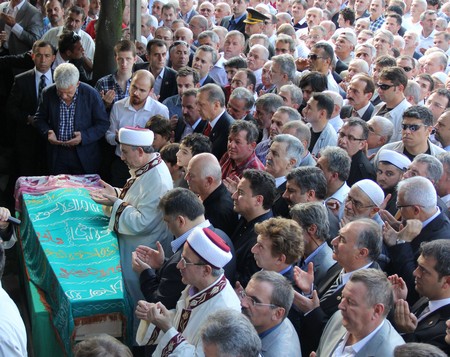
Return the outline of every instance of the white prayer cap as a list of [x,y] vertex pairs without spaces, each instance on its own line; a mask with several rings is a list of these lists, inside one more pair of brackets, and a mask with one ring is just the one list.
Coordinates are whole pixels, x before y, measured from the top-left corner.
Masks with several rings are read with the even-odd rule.
[[437,73],[432,74],[433,79],[437,79],[438,80],[443,84],[445,85],[445,83],[447,78],[447,74],[443,72],[435,72]]
[[386,162],[395,166],[401,170],[406,170],[412,162],[406,156],[398,152],[392,150],[384,149],[380,151],[378,161],[381,162]]
[[197,228],[192,231],[187,239],[187,241],[191,249],[209,264],[215,268],[223,268],[232,258],[232,254],[230,248],[223,239],[210,229],[208,228]]
[[132,127],[127,126],[120,129],[119,132],[119,143],[122,144],[133,146],[147,147],[152,145],[154,139],[154,135],[152,131],[148,129],[144,128]]
[[364,179],[355,183],[354,186],[355,186],[361,189],[372,201],[375,205],[379,207],[382,203],[384,199],[384,193],[380,186],[373,181],[368,179]]

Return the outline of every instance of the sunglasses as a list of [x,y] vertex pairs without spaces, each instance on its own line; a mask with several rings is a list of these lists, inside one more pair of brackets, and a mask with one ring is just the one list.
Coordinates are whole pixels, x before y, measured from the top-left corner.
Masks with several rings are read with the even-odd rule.
[[427,125],[421,124],[401,124],[402,128],[402,130],[408,130],[408,129],[412,132],[414,132],[420,129],[420,127],[425,126]]
[[378,88],[383,90],[384,91],[389,89],[393,87],[395,87],[395,85],[381,84],[383,83],[377,83],[376,85]]
[[322,59],[326,59],[326,57],[322,57],[315,54],[308,54],[307,58],[312,61],[315,61],[320,58]]
[[414,68],[408,67],[400,67],[403,68],[405,72],[409,72]]

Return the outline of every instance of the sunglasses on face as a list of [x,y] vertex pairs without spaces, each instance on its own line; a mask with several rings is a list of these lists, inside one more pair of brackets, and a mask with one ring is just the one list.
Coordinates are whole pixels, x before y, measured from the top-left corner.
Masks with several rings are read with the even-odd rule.
[[323,59],[326,57],[322,57],[315,54],[308,54],[307,58],[312,61],[315,61],[320,58]]
[[377,83],[376,86],[380,89],[385,90],[383,91],[390,89],[390,88],[395,87],[395,85],[391,85],[379,83]]
[[410,67],[400,67],[403,68],[405,72],[409,72],[413,69]]
[[420,127],[425,126],[424,124],[401,124],[402,128],[402,130],[408,130],[408,129],[412,132],[414,132],[420,129]]

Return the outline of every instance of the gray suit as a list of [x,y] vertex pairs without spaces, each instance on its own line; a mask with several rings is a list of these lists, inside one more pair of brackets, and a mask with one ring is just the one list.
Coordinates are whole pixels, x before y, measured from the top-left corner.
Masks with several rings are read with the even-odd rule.
[[261,354],[265,357],[302,357],[299,339],[294,327],[288,318],[285,318],[278,328],[272,331],[267,335],[261,338],[262,345],[262,349]]
[[[314,265],[314,284],[317,286],[321,285],[322,281],[327,275],[328,270],[337,263],[332,257],[332,249],[325,242],[324,245],[317,254],[313,257],[312,261]],[[307,271],[307,266],[303,267],[302,265],[302,270]]]
[[[15,18],[16,23],[20,25],[23,29],[22,33],[18,36],[11,31],[8,41],[8,45],[9,53],[13,55],[21,54],[30,50],[34,42],[38,40],[43,26],[42,18],[40,12],[33,6],[26,1],[16,15]],[[0,12],[6,12],[9,4],[9,1],[4,3],[0,4]],[[5,22],[0,19],[0,31],[5,31]]]
[[[401,345],[405,343],[403,339],[394,328],[388,320],[384,320],[383,325],[376,333],[356,355],[356,357],[382,356],[385,357],[393,356],[393,351],[396,346]],[[332,355],[332,354],[347,331],[342,325],[342,316],[341,311],[337,311],[328,322],[322,335],[319,346],[317,350],[317,357],[327,357]]]
[[337,134],[334,128],[329,124],[327,124],[320,135],[313,148],[311,151],[311,154],[317,157],[317,155],[322,148],[329,146],[336,146],[337,144]]

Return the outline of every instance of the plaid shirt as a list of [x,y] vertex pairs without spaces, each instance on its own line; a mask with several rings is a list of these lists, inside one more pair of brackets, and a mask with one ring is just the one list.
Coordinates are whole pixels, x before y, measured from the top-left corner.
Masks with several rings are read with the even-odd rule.
[[115,97],[112,104],[113,104],[117,101],[129,96],[129,89],[132,78],[128,79],[127,84],[126,91],[124,92],[119,84],[116,79],[116,74],[110,74],[99,79],[96,84],[95,89],[100,93],[102,90],[105,94],[109,90],[115,90]]
[[62,99],[60,99],[60,123],[59,127],[58,140],[63,141],[67,141],[73,138],[74,126],[74,117],[75,113],[76,103],[78,92],[78,87],[70,105],[68,107]]
[[381,28],[385,21],[385,19],[384,15],[381,15],[379,18],[374,21],[370,21],[370,24],[369,29],[374,32],[379,29]]

